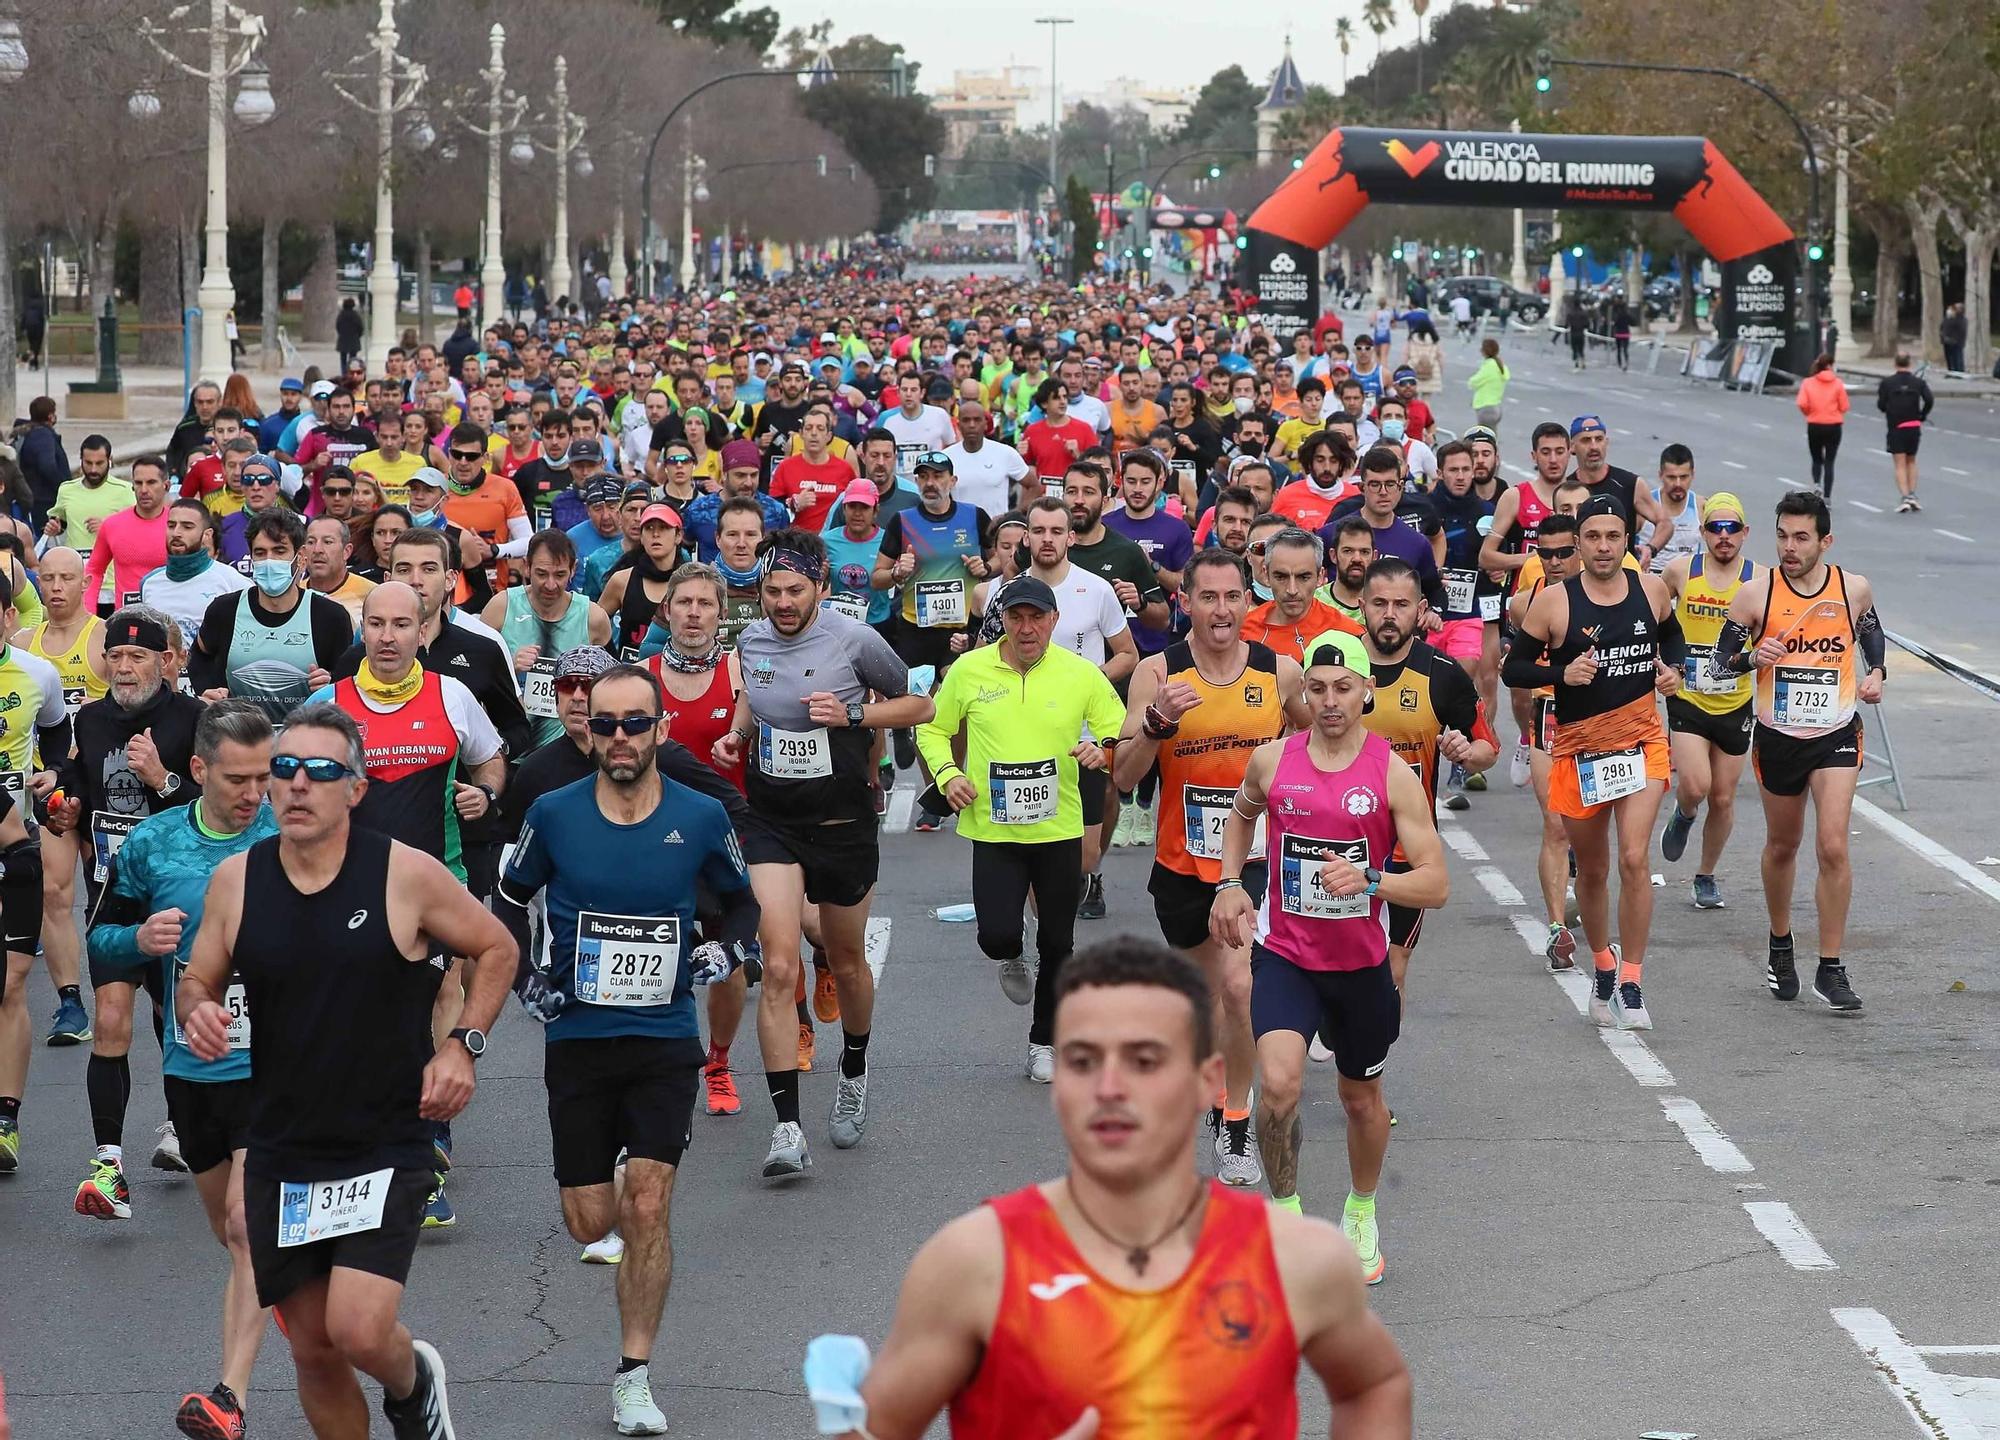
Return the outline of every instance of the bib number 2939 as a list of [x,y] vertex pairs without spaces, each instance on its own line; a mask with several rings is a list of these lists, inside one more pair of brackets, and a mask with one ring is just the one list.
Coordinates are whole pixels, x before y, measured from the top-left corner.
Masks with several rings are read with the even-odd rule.
[[786,779],[826,778],[832,773],[828,732],[823,728],[804,731],[791,731],[760,724],[758,756],[760,772],[771,778]]

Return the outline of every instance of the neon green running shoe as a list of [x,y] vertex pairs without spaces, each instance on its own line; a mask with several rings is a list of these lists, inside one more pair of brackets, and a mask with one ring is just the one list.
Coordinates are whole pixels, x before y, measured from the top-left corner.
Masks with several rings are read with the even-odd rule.
[[94,1161],[91,1173],[80,1185],[76,1193],[74,1207],[77,1214],[91,1218],[124,1220],[131,1218],[130,1191],[121,1167],[113,1161],[101,1158]]
[[1362,1265],[1365,1283],[1371,1286],[1380,1283],[1385,1273],[1385,1260],[1380,1250],[1378,1226],[1372,1206],[1366,1209],[1350,1204],[1344,1212],[1342,1228]]

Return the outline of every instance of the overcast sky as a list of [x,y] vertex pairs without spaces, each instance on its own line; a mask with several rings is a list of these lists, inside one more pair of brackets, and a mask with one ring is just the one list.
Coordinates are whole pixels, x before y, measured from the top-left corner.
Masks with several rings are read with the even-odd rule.
[[[1114,77],[1128,75],[1168,87],[1197,87],[1218,69],[1237,62],[1254,82],[1264,83],[1280,59],[1286,35],[1292,35],[1295,61],[1305,81],[1339,90],[1342,63],[1333,25],[1342,14],[1351,18],[1358,36],[1348,63],[1357,72],[1374,56],[1375,38],[1361,22],[1361,0],[1259,0],[1251,5],[1219,0],[1035,0],[1025,5],[940,6],[935,0],[869,0],[866,5],[825,0],[763,0],[778,11],[786,29],[833,17],[836,41],[863,31],[903,44],[907,55],[922,65],[918,88],[933,92],[946,85],[955,69],[993,69],[1009,63],[1047,66],[1050,28],[1034,24],[1036,15],[1069,16],[1075,23],[1059,27],[1058,76],[1065,93],[1089,93]],[[1383,39],[1386,49],[1413,41],[1416,23],[1406,3],[1397,5],[1395,25]],[[1455,0],[1439,0],[1430,7],[1429,23]]]

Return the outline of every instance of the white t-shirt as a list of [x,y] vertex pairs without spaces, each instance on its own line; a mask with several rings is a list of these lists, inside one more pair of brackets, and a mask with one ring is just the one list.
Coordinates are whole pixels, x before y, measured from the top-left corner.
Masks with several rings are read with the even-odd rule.
[[1103,402],[1090,394],[1081,392],[1069,400],[1069,417],[1085,422],[1101,437],[1108,436],[1110,429],[1110,412]]
[[1021,455],[1010,445],[988,438],[975,453],[961,441],[944,451],[953,461],[955,478],[954,498],[984,510],[991,517],[996,517],[1013,508],[1014,485],[1029,474],[1029,467]]
[[957,438],[950,417],[942,408],[925,404],[914,420],[899,408],[886,412],[876,422],[897,438],[897,475],[902,476],[912,475],[915,455],[927,450],[944,450],[953,444]]
[[1431,447],[1423,441],[1412,438],[1404,441],[1402,447],[1410,475],[1419,475],[1434,481],[1437,475],[1437,462]]
[[1451,313],[1455,322],[1460,324],[1469,323],[1472,318],[1472,305],[1468,295],[1461,293],[1452,298],[1450,305]]
[[158,609],[178,623],[184,644],[191,650],[209,604],[218,597],[250,588],[252,581],[233,567],[217,560],[193,578],[183,581],[171,580],[165,565],[148,573],[139,586],[141,603]]
[[1058,623],[1053,637],[1054,642],[1073,651],[1092,663],[1101,666],[1108,656],[1107,640],[1128,629],[1126,614],[1110,583],[1071,564],[1062,579],[1050,582],[1058,603]]

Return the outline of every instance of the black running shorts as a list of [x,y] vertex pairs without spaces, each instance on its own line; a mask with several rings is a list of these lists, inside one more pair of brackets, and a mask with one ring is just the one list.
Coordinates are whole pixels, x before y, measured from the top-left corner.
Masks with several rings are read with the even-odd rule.
[[181,1154],[191,1173],[199,1175],[229,1160],[235,1151],[246,1148],[252,1105],[250,1079],[204,1083],[170,1075],[162,1077],[168,1111],[180,1144]]
[[1749,701],[1731,711],[1718,715],[1694,705],[1679,696],[1667,698],[1666,717],[1670,734],[1687,734],[1697,736],[1713,745],[1725,755],[1740,756],[1749,750],[1754,719],[1754,704]]
[[864,820],[825,825],[789,825],[754,814],[738,833],[746,863],[753,867],[760,864],[796,865],[803,870],[806,896],[810,902],[845,908],[860,905],[867,897],[878,879],[880,859],[879,823],[872,815]]
[[1826,769],[1859,769],[1862,764],[1862,726],[1858,714],[1838,729],[1810,739],[1799,739],[1757,724],[1753,740],[1753,764],[1760,786],[1770,793],[1782,797],[1795,797],[1805,792],[1815,771]]
[[618,1154],[678,1166],[691,1139],[691,1123],[704,1051],[698,1039],[623,1036],[553,1041],[546,1046],[544,1074],[557,1184],[564,1189],[611,1183]]
[[1912,425],[1905,427],[1892,425],[1887,429],[1884,450],[1891,456],[1901,455],[1914,456],[1918,453],[1922,430],[1920,426]]
[[[1189,952],[1209,940],[1209,917],[1218,887],[1197,877],[1172,870],[1155,861],[1148,885],[1164,941],[1171,947]],[[1244,888],[1254,903],[1261,905],[1265,896],[1268,874],[1267,864],[1262,861],[1247,862],[1242,873]]]
[[[259,1304],[267,1308],[281,1303],[302,1286],[340,1267],[375,1275],[404,1285],[420,1236],[424,1209],[436,1177],[427,1169],[395,1169],[379,1228],[290,1247],[279,1247],[281,1182],[247,1173],[244,1182],[245,1220]],[[365,1163],[357,1165],[357,1172],[366,1173]]]
[[1256,943],[1251,952],[1251,1025],[1256,1037],[1277,1031],[1291,1031],[1309,1039],[1316,1033],[1333,1051],[1339,1074],[1355,1082],[1378,1078],[1400,1031],[1401,1005],[1388,962],[1353,971],[1309,971]]

